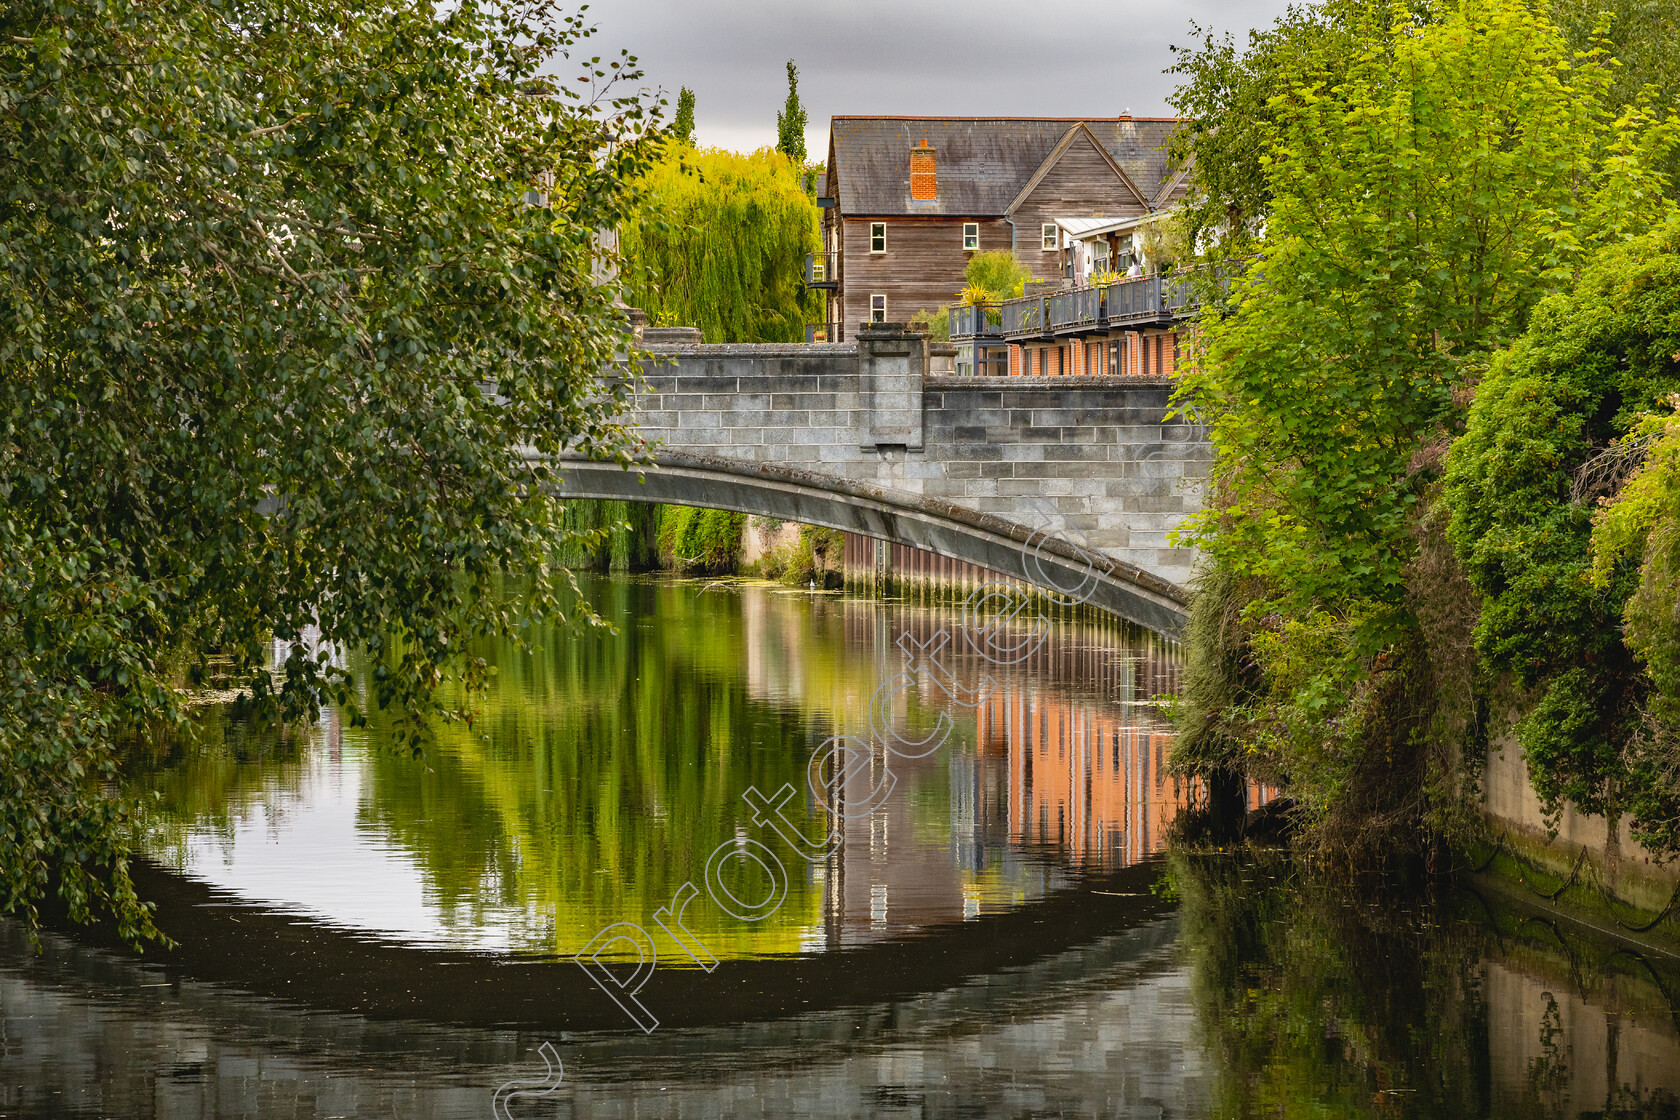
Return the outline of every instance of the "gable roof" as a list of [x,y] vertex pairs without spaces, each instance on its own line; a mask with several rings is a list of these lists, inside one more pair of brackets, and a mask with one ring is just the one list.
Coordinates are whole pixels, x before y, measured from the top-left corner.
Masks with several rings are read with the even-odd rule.
[[[1180,122],[1175,118],[945,118],[837,116],[831,119],[826,195],[837,198],[841,212],[852,215],[1002,216],[1051,157],[1082,128],[1145,201],[1157,196],[1170,171],[1164,145]],[[911,203],[908,150],[924,141],[938,153],[938,199]]]
[[1186,185],[1194,165],[1193,154],[1176,172],[1164,180],[1159,190],[1151,201],[1150,206],[1157,209],[1165,207],[1173,194]]
[[1122,186],[1133,195],[1139,205],[1149,208],[1149,200],[1084,121],[1080,121],[1072,126],[1006,208],[1005,213],[1014,213],[1044,180],[1080,138],[1087,139],[1114,173]]

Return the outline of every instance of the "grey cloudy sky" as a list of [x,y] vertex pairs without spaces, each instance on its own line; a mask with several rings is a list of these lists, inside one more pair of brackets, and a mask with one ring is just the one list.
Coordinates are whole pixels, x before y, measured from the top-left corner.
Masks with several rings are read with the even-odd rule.
[[600,29],[590,52],[613,56],[623,47],[639,57],[650,84],[665,87],[674,113],[676,90],[685,84],[697,94],[697,139],[702,144],[746,150],[775,143],[775,120],[786,94],[784,62],[793,57],[800,67],[800,94],[809,116],[807,143],[813,161],[824,157],[831,114],[931,115],[1114,116],[1128,109],[1137,115],[1167,115],[1172,79],[1161,72],[1171,63],[1170,45],[1190,42],[1190,21],[1243,35],[1252,27],[1267,25],[1286,8],[1286,0],[1052,0],[803,0],[597,0],[587,13]]

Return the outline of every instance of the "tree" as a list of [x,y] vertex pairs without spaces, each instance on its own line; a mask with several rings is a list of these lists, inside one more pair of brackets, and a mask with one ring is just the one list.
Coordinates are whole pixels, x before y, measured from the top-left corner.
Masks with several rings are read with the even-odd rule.
[[693,143],[695,97],[691,89],[683,86],[679,93],[678,104],[671,129],[672,135],[684,143]]
[[708,342],[802,342],[806,324],[821,316],[820,298],[804,288],[804,257],[820,248],[819,209],[801,187],[799,167],[779,152],[765,149],[747,156],[719,149],[683,149],[670,153],[639,182],[642,203],[621,227],[627,297],[657,322],[698,326]]
[[1030,274],[1026,267],[1011,250],[1000,249],[973,253],[965,268],[966,293],[971,293],[987,302],[994,302],[1021,296]]
[[[1617,114],[1648,99],[1650,104],[1661,106],[1680,105],[1680,4],[1672,0],[1552,0],[1548,12],[1573,49],[1583,51],[1602,45],[1619,63],[1612,80],[1607,103]],[[1680,197],[1680,148],[1661,156],[1655,165],[1667,176],[1669,197]]]
[[1193,165],[1193,188],[1177,215],[1188,243],[1200,243],[1215,257],[1237,257],[1251,252],[1270,208],[1271,196],[1266,160],[1279,116],[1273,98],[1287,97],[1296,86],[1316,79],[1333,88],[1361,49],[1377,42],[1364,31],[1387,25],[1395,5],[1389,0],[1374,5],[1364,0],[1329,0],[1321,5],[1292,5],[1270,28],[1250,30],[1246,51],[1239,53],[1233,36],[1191,24],[1198,46],[1170,48],[1176,59],[1167,72],[1180,79],[1169,101],[1186,120],[1170,141],[1169,152],[1175,163]]
[[[1280,109],[1297,86],[1315,80],[1334,90],[1362,51],[1393,40],[1374,40],[1368,29],[1432,22],[1440,17],[1440,6],[1368,0],[1326,0],[1317,4],[1294,4],[1268,28],[1251,30],[1242,52],[1233,37],[1192,23],[1195,45],[1170,47],[1176,59],[1168,71],[1180,79],[1169,101],[1186,119],[1168,146],[1176,163],[1193,163],[1193,189],[1177,215],[1184,239],[1216,257],[1235,258],[1253,252],[1271,205],[1266,164]],[[1549,12],[1569,51],[1586,52],[1602,47],[1617,61],[1604,106],[1615,115],[1637,104],[1651,85],[1650,104],[1673,105],[1680,96],[1680,6],[1669,0],[1552,0]],[[1680,186],[1680,151],[1664,157],[1657,166],[1668,175],[1671,196]]]
[[[156,933],[127,876],[127,807],[108,792],[121,772],[120,745],[184,722],[176,686],[199,675],[210,652],[227,653],[261,713],[298,720],[325,695],[359,710],[345,673],[306,655],[299,639],[313,625],[328,642],[368,652],[372,698],[416,744],[446,676],[474,684],[485,669],[463,653],[474,636],[526,634],[533,620],[558,616],[563,574],[550,559],[567,541],[547,459],[568,448],[629,462],[634,445],[616,420],[626,389],[597,377],[627,342],[614,286],[596,283],[597,231],[618,225],[647,157],[650,114],[612,85],[639,76],[630,57],[589,61],[576,83],[556,83],[542,69],[588,33],[548,4],[503,7],[471,0],[441,10],[288,0],[123,0],[55,5],[25,0],[0,11],[0,155],[9,185],[0,201],[0,711],[0,907],[31,919],[53,883],[75,919],[113,913],[126,938]],[[262,664],[270,635],[291,648],[272,678]],[[526,578],[512,599],[499,580],[509,570]]]
[[794,61],[790,59],[786,64],[788,83],[788,93],[783,111],[778,114],[777,123],[778,138],[776,148],[790,159],[796,167],[803,168],[807,156],[805,134],[807,115],[798,97],[798,73]]
[[1426,714],[1437,680],[1419,630],[1418,561],[1443,448],[1462,421],[1462,401],[1495,350],[1519,335],[1539,299],[1567,284],[1587,251],[1662,217],[1661,182],[1649,167],[1660,142],[1647,111],[1606,112],[1613,67],[1601,53],[1577,60],[1554,26],[1516,0],[1466,0],[1390,24],[1353,22],[1358,48],[1327,40],[1319,68],[1268,103],[1274,116],[1262,165],[1269,199],[1265,241],[1220,310],[1203,319],[1200,363],[1180,391],[1212,417],[1217,498],[1194,522],[1190,535],[1237,583],[1257,588],[1245,611],[1262,677],[1247,746],[1291,783],[1309,821],[1418,821],[1424,763],[1415,752],[1433,741]]

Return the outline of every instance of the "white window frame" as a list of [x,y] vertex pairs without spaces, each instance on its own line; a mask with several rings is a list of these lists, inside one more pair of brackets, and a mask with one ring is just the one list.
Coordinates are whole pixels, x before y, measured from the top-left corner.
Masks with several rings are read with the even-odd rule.
[[[884,323],[886,319],[887,296],[882,293],[871,293],[869,309],[871,323]],[[877,308],[877,301],[880,302]]]
[[963,226],[963,248],[965,252],[979,251],[979,222],[965,222]]
[[[884,254],[886,250],[886,222],[871,222],[870,227],[870,254]],[[876,247],[878,240],[879,248]]]
[[1054,252],[1060,249],[1059,229],[1054,222],[1041,224],[1041,250],[1047,252]]

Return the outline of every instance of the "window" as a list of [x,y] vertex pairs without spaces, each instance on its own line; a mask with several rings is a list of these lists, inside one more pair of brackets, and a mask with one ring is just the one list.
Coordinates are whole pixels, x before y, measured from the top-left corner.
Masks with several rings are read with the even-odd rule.
[[912,200],[935,200],[937,196],[937,166],[935,149],[928,148],[924,139],[921,146],[910,151],[910,183]]
[[870,299],[870,323],[882,323],[886,321],[886,294],[871,294]]
[[1021,351],[1021,373],[1025,376],[1030,376],[1032,367],[1032,351],[1023,347]]
[[963,223],[963,251],[974,251],[979,249],[979,222]]
[[1065,375],[1065,369],[1066,351],[1065,347],[1056,347],[1056,372],[1058,376]]
[[870,253],[884,253],[886,249],[886,224],[882,222],[870,223]]
[[1047,252],[1056,251],[1059,247],[1058,229],[1054,223],[1044,223],[1041,227],[1042,249]]

